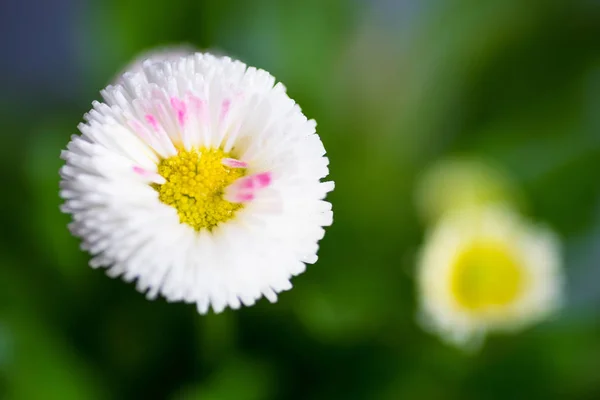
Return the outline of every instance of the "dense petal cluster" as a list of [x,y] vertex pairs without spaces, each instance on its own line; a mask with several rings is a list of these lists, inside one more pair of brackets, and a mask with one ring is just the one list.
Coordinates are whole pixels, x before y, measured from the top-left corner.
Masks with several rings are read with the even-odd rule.
[[291,288],[290,277],[303,272],[306,264],[317,261],[318,242],[324,235],[323,227],[332,224],[331,205],[323,199],[333,188],[333,182],[321,182],[328,174],[328,161],[314,121],[306,119],[297,104],[287,96],[284,86],[267,73],[228,58],[197,53],[174,60],[146,61],[142,70],[122,75],[117,84],[102,91],[104,102],[95,102],[79,128],[82,135],[75,135],[61,156],[67,163],[61,170],[61,196],[66,200],[61,209],[74,217],[70,230],[83,241],[82,247],[93,255],[90,264],[94,267],[107,267],[109,276],[121,276],[128,281],[137,281],[137,288],[151,298],[161,295],[169,300],[196,303],[199,311],[205,314],[211,305],[216,312],[251,304],[263,296],[274,302],[279,292]]

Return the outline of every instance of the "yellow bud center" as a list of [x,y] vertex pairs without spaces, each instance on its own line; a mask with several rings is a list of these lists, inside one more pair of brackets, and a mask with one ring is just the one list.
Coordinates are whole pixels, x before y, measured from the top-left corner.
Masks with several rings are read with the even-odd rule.
[[515,256],[505,244],[490,242],[474,243],[460,252],[453,266],[451,282],[451,291],[459,304],[472,312],[480,312],[508,305],[512,303],[520,295],[524,282],[523,269]]
[[181,222],[189,225],[198,231],[204,228],[211,230],[220,223],[230,220],[243,205],[232,203],[223,198],[224,189],[245,174],[245,168],[231,168],[223,165],[222,160],[232,156],[220,149],[180,150],[177,155],[161,160],[158,166],[158,173],[166,179],[165,183],[152,185],[159,194],[160,201],[175,208],[178,213]]

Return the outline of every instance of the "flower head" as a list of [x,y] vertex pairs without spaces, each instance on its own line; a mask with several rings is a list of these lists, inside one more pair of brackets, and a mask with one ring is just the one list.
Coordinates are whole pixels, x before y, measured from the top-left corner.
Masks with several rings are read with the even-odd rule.
[[450,342],[466,346],[478,345],[488,331],[503,331],[519,329],[544,319],[560,305],[562,296],[562,281],[558,243],[554,236],[548,231],[539,227],[531,226],[507,209],[493,208],[475,208],[448,215],[441,220],[429,237],[422,251],[419,268],[419,283],[422,320],[426,327],[437,332]]
[[320,182],[328,173],[328,163],[322,143],[315,131],[316,122],[307,119],[285,90],[269,73],[230,59],[199,53],[172,60],[146,61],[141,72],[126,73],[117,84],[102,91],[105,102],[95,102],[79,128],[82,134],[74,136],[61,156],[67,163],[61,170],[61,195],[65,200],[62,210],[72,215],[71,231],[83,241],[82,247],[93,255],[90,266],[107,267],[109,276],[121,276],[128,281],[137,280],[137,289],[153,299],[160,294],[169,300],[196,303],[199,311],[204,314],[211,305],[216,312],[251,304],[263,296],[276,302],[278,292],[291,288],[290,278],[305,271],[305,263],[315,263],[318,243],[332,219],[331,204],[323,200],[333,188],[333,182]]

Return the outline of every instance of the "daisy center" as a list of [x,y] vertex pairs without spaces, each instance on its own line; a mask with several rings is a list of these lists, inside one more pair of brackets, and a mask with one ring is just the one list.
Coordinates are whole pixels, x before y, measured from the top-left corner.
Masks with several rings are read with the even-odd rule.
[[153,184],[154,189],[158,191],[160,201],[175,208],[178,213],[181,222],[189,225],[198,231],[204,228],[210,230],[222,222],[230,220],[243,205],[238,203],[231,203],[223,198],[224,189],[238,179],[245,175],[245,169],[228,166],[223,162],[224,159],[229,160],[231,155],[220,149],[209,149],[205,148],[198,150],[180,150],[176,156],[161,160],[158,166],[158,173],[167,181],[162,184]]
[[451,281],[451,291],[460,305],[474,312],[483,311],[491,308],[505,306],[511,303],[519,296],[524,282],[523,269],[515,257],[504,245],[496,243],[474,243],[459,254],[454,264]]

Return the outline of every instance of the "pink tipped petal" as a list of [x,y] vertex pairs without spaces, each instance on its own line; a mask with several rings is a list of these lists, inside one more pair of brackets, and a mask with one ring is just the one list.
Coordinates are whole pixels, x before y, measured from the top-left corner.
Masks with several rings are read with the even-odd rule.
[[253,192],[246,190],[242,190],[238,187],[234,183],[228,187],[225,191],[224,198],[228,201],[234,203],[243,203],[248,202],[253,200],[255,196]]
[[191,112],[194,113],[198,118],[202,118],[204,114],[205,110],[205,103],[203,100],[196,96],[192,94],[187,95],[189,106],[190,104]]
[[251,201],[255,198],[257,192],[265,188],[271,184],[272,180],[272,176],[271,172],[260,173],[238,179],[226,189],[225,198],[229,201],[239,203]]
[[270,185],[272,180],[271,173],[269,172],[263,172],[265,173],[261,173],[254,175],[254,178],[257,183],[256,187],[259,189],[264,188]]
[[246,202],[250,201],[254,199],[254,194],[252,193],[241,193],[237,195],[237,202]]
[[140,138],[147,141],[149,140],[148,137],[147,129],[137,120],[128,120],[127,123],[129,126],[138,136]]
[[231,100],[230,99],[226,99],[222,102],[220,118],[222,122],[222,120],[224,120],[229,112],[231,104]]
[[175,97],[171,97],[171,105],[176,113],[179,125],[183,127],[185,124],[187,116],[187,107],[185,102]]
[[262,189],[270,185],[272,180],[270,171],[262,173],[251,175],[240,179],[233,184],[239,185],[239,188],[243,190],[251,190]]
[[248,166],[249,165],[245,162],[236,159],[230,158],[225,158],[222,160],[222,164],[228,167],[233,168],[247,168]]
[[255,183],[253,176],[249,176],[238,180],[237,182],[239,183],[239,188],[243,190],[250,190],[254,189]]
[[160,184],[164,184],[166,182],[165,178],[158,174],[152,171],[147,170],[137,165],[132,167],[133,171],[137,174],[146,179],[152,182]]
[[155,116],[151,114],[146,114],[145,117],[145,119],[155,131],[158,131],[159,129],[159,125],[157,120]]

